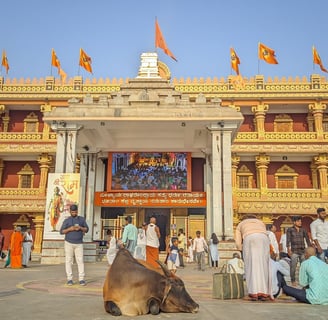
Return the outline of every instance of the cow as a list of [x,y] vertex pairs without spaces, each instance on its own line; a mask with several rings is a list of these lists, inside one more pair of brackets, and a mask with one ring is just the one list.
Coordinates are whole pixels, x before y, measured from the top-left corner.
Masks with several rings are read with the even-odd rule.
[[154,315],[164,312],[183,312],[194,313],[198,312],[199,306],[190,296],[186,290],[183,281],[178,277],[169,271],[163,263],[158,261],[160,268],[157,270],[150,268],[134,259],[128,250],[123,248],[118,251],[112,264],[107,273],[103,288],[103,293],[104,307],[107,312],[115,316],[124,315],[131,316],[142,315],[150,313]]

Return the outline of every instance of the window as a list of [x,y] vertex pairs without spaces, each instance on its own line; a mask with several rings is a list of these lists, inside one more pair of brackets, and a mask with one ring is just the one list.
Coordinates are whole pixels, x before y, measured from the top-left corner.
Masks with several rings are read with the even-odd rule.
[[33,170],[29,164],[25,164],[25,165],[22,169],[22,170],[17,173],[19,177],[18,189],[19,188],[33,188],[34,175],[34,171]]
[[250,171],[246,165],[242,165],[238,171],[237,174],[237,187],[241,189],[247,189],[252,188],[252,184],[253,176],[252,172]]
[[296,189],[297,187],[297,181],[298,175],[292,168],[287,165],[284,165],[280,168],[279,168],[275,174],[275,186],[276,188],[289,189]]
[[274,132],[293,132],[293,121],[291,117],[289,115],[285,114],[280,114],[275,117],[274,124]]
[[31,112],[24,120],[24,132],[38,132],[39,125],[38,116],[33,112]]

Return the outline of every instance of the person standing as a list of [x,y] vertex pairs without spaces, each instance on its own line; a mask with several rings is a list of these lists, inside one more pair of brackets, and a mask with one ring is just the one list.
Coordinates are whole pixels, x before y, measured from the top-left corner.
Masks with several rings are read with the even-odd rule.
[[132,218],[131,216],[127,216],[126,218],[125,216],[126,225],[125,225],[122,237],[122,241],[124,245],[124,246],[131,254],[133,256],[137,242],[138,231],[135,225],[132,224]]
[[26,231],[23,236],[23,255],[22,266],[25,268],[27,268],[30,258],[32,249],[33,249],[33,237],[31,233],[31,229],[27,227]]
[[109,266],[111,266],[116,256],[117,250],[117,242],[115,237],[110,229],[108,229],[107,232],[107,242],[108,246],[106,254],[107,259]]
[[89,228],[84,218],[85,217],[78,216],[78,206],[73,203],[70,207],[70,216],[64,220],[62,225],[60,229],[60,234],[65,234],[65,241],[64,245],[65,253],[65,266],[67,278],[67,285],[73,285],[73,278],[72,267],[74,256],[77,264],[78,272],[79,284],[83,286],[86,285],[85,278],[84,264],[83,253],[83,238],[84,234],[88,232]]
[[195,252],[195,256],[198,267],[198,271],[199,270],[205,271],[205,249],[207,252],[208,248],[208,247],[204,237],[201,236],[201,231],[196,231],[196,236],[194,240],[193,241],[193,251]]
[[281,228],[282,233],[280,238],[279,245],[280,252],[286,253],[287,255],[287,243],[286,232],[286,228],[282,227],[284,228]]
[[150,218],[150,222],[147,226],[146,229],[146,262],[150,264],[156,268],[160,268],[157,262],[155,261],[159,260],[159,239],[161,236],[159,228],[156,224],[156,220],[155,216]]
[[328,262],[328,221],[326,221],[326,215],[327,217],[326,210],[323,208],[318,208],[317,211],[318,218],[315,220],[310,224],[311,234],[312,240],[313,240],[316,247],[317,253],[317,257],[323,261]]
[[327,288],[328,278],[328,266],[320,259],[316,257],[316,252],[315,248],[311,247],[307,247],[304,254],[305,260],[300,267],[299,281],[303,289],[296,288],[285,285],[283,288],[284,293],[289,296],[295,297],[298,301],[306,303],[322,305],[328,305],[328,292]]
[[13,268],[17,269],[22,268],[22,249],[23,237],[21,231],[21,227],[17,226],[11,236],[10,245],[10,260],[11,268]]
[[182,228],[178,230],[178,242],[179,256],[178,254],[179,262],[179,266],[183,268],[185,267],[184,263],[184,259],[183,257],[185,252],[186,242],[186,237]]
[[146,260],[146,234],[145,230],[147,225],[145,222],[142,225],[142,227],[138,229],[137,245],[134,252],[134,257],[135,259]]
[[194,262],[194,258],[193,245],[193,240],[191,236],[188,237],[187,246],[187,263],[190,263]]
[[171,240],[172,244],[169,249],[169,254],[167,260],[167,264],[168,270],[174,273],[176,273],[177,265],[176,265],[178,258],[179,260],[179,255],[178,250],[179,252],[178,245],[178,238],[174,237],[173,236]]
[[218,269],[219,254],[218,251],[218,247],[219,241],[216,234],[214,233],[213,232],[209,241],[209,248],[211,263],[212,268]]
[[238,225],[236,229],[235,238],[237,250],[242,251],[245,267],[245,277],[249,296],[253,301],[257,300],[264,301],[272,299],[271,284],[272,283],[270,259],[270,241],[267,234],[265,224],[254,216],[246,216]]
[[277,230],[275,226],[271,224],[270,224],[268,225],[267,226],[267,233],[271,244],[273,249],[273,252],[277,258],[279,255],[279,245],[276,236],[276,230]]
[[294,216],[292,219],[293,223],[293,227],[287,228],[287,246],[288,254],[291,259],[290,274],[291,278],[292,286],[296,286],[296,270],[298,262],[303,263],[304,259],[305,241],[308,247],[311,245],[308,234],[304,228],[302,228],[302,216]]

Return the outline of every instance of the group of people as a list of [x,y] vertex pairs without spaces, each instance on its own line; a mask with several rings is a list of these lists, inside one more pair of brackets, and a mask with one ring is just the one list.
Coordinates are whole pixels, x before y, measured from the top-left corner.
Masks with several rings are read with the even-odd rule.
[[[277,297],[282,293],[292,297],[299,301],[314,304],[328,304],[328,291],[326,285],[328,281],[328,221],[326,221],[326,212],[324,208],[318,208],[317,211],[318,218],[310,224],[311,234],[311,240],[306,230],[302,226],[302,216],[295,216],[292,218],[293,226],[287,229],[285,242],[280,249],[275,235],[276,229],[271,225],[266,228],[265,224],[254,216],[247,216],[238,225],[236,229],[235,239],[238,250],[242,251],[242,255],[245,265],[245,277],[249,296],[251,300],[259,300],[261,301],[272,300]],[[298,263],[300,263],[299,276],[299,283],[296,282],[296,271]],[[286,277],[290,278],[291,285],[287,285]]]
[[161,236],[159,227],[156,224],[156,218],[151,216],[149,223],[144,222],[140,228],[137,228],[132,222],[132,217],[128,215],[125,219],[126,223],[123,230],[122,238],[117,240],[110,229],[107,230],[107,239],[108,245],[107,254],[106,254],[109,266],[113,263],[118,249],[122,247],[126,248],[131,254],[135,258],[141,260],[145,260],[149,264],[156,268],[160,267],[156,261],[159,260],[159,248],[160,244],[159,240]]
[[16,226],[10,238],[10,243],[6,255],[4,252],[4,239],[5,239],[0,226],[0,254],[5,260],[4,268],[10,267],[11,269],[27,268],[30,260],[31,260],[31,253],[33,249],[33,237],[31,233],[31,229],[27,227],[23,233],[21,226]]

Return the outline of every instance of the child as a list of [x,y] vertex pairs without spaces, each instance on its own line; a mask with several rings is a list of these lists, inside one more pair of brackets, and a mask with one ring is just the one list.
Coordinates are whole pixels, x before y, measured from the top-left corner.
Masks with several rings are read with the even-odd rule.
[[187,263],[191,263],[194,262],[193,245],[193,240],[191,236],[189,236],[187,243]]
[[176,273],[176,269],[177,269],[176,263],[178,256],[178,238],[174,237],[171,240],[172,244],[169,249],[169,253],[167,261],[167,265],[169,270],[173,273]]

